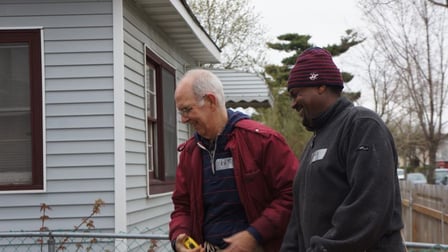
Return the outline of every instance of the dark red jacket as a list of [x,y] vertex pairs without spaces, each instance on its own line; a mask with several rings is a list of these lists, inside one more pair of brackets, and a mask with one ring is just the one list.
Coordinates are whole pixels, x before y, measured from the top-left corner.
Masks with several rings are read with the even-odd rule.
[[[263,246],[265,252],[278,252],[289,220],[292,207],[292,182],[298,167],[298,161],[294,154],[280,134],[262,124],[252,120],[242,120],[237,122],[234,129],[230,135],[227,146],[233,154],[235,179],[242,205],[244,206],[249,223],[260,233],[264,242]],[[175,239],[180,233],[185,233],[191,236],[199,243],[203,243],[203,232],[202,227],[204,215],[202,187],[202,156],[200,148],[197,146],[195,138],[191,138],[185,143],[180,145],[178,149],[181,153],[176,173],[176,186],[172,196],[174,208],[171,218],[169,235],[171,240]]]

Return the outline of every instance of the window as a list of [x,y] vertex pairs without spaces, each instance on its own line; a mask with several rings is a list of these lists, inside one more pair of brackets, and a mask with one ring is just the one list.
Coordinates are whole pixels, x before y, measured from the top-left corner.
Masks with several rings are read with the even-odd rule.
[[43,160],[42,107],[42,95],[41,30],[36,28],[31,30],[0,30],[0,190],[16,190],[43,189]]
[[157,169],[157,148],[157,116],[156,77],[156,69],[154,65],[149,62],[146,65],[146,106],[147,128],[147,164],[149,172],[155,173],[153,172]]
[[163,61],[156,55],[148,49],[146,53],[146,63],[145,72],[146,79],[145,88],[147,126],[146,124],[147,148],[147,161],[149,176],[149,190],[151,194],[155,194],[172,191],[174,187],[175,172],[177,164],[177,143],[176,112],[174,99],[175,81],[175,70]]

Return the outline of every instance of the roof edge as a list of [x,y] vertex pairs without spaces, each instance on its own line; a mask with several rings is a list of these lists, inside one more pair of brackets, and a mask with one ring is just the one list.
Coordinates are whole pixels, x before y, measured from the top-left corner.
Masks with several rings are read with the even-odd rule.
[[217,62],[205,62],[208,63],[217,63],[221,61],[221,56],[220,58],[221,51],[208,34],[199,22],[186,2],[186,0],[170,0],[170,2],[173,6],[178,12],[192,30],[195,35],[199,39],[214,58]]

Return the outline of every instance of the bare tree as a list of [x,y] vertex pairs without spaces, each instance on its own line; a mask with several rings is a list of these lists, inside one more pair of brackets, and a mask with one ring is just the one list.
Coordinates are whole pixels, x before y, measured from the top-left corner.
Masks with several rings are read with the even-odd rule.
[[394,69],[389,67],[384,67],[387,63],[387,59],[383,58],[381,52],[378,47],[376,47],[374,41],[366,41],[368,44],[361,44],[361,60],[365,65],[365,75],[360,77],[368,84],[371,94],[364,94],[372,98],[373,104],[373,108],[383,119],[388,126],[395,118],[395,116],[400,108],[396,103],[398,95],[399,85],[395,77]]
[[441,1],[433,0],[427,0],[431,3],[435,5],[443,7],[448,8],[448,0],[443,1],[439,0]]
[[443,128],[447,121],[446,115],[447,93],[447,82],[446,78],[448,63],[446,58],[448,45],[445,37],[448,33],[446,17],[447,11],[443,8],[437,8],[426,0],[398,0],[394,1],[384,0],[367,0],[360,3],[371,25],[376,47],[381,58],[387,60],[380,66],[387,72],[393,74],[389,82],[398,87],[394,95],[395,104],[409,116],[416,119],[410,124],[418,126],[423,136],[423,144],[429,160],[429,169],[427,173],[429,181],[433,181],[433,170],[436,164],[436,153],[441,142],[446,136],[443,132]]
[[260,14],[255,12],[250,0],[234,0],[230,1],[224,0],[188,0],[187,2],[200,23],[202,25],[216,45],[222,50],[222,64],[206,65],[212,68],[237,69],[255,72],[261,72],[265,64],[265,57],[267,49],[265,34],[265,28],[260,22],[261,19]]

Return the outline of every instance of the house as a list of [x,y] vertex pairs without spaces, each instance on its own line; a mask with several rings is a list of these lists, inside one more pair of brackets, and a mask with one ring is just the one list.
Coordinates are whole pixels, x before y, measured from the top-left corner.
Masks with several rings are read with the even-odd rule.
[[440,145],[436,154],[436,167],[441,168],[448,168],[448,140],[444,139],[446,140],[442,140]]
[[178,155],[175,148],[189,137],[190,129],[181,123],[174,104],[173,96],[176,83],[187,69],[196,67],[203,63],[219,63],[220,51],[197,22],[184,0],[9,0],[0,0],[0,232],[24,230],[38,230],[42,226],[40,206],[43,202],[51,207],[45,225],[51,230],[71,230],[81,219],[90,214],[95,199],[101,199],[106,203],[93,221],[98,232],[131,233],[167,233],[169,215],[173,208],[171,198]]

